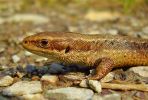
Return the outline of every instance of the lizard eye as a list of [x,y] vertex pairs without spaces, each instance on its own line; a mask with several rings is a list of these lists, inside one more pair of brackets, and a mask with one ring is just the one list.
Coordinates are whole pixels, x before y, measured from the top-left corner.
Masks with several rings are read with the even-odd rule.
[[65,53],[68,53],[70,51],[70,47],[68,45],[65,50]]
[[43,47],[47,47],[48,45],[48,40],[46,39],[42,39],[40,42],[40,46]]

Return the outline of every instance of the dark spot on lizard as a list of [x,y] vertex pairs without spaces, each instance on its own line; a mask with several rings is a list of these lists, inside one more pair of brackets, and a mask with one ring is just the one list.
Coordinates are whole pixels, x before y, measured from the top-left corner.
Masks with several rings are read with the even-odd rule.
[[70,47],[68,45],[65,50],[65,53],[68,53],[70,51]]

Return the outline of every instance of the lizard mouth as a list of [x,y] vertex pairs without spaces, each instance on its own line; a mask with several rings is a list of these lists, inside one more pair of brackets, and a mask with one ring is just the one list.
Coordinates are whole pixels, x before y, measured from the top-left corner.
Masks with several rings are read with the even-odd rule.
[[29,44],[29,42],[26,42],[24,39],[21,44],[22,44],[23,48],[24,48],[28,51],[32,53],[37,55],[42,56],[49,58],[53,58],[52,55],[53,57],[53,53],[50,53],[48,49],[48,53],[45,53],[47,52],[33,45]]

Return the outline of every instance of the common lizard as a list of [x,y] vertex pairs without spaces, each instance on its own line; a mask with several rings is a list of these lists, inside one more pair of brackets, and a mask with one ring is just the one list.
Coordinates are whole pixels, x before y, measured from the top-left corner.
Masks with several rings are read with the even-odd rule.
[[95,75],[87,78],[91,79],[98,80],[102,78],[107,74],[114,68],[120,67],[124,67],[129,66],[129,67],[141,65],[145,66],[148,65],[148,40],[146,39],[135,38],[126,36],[122,36],[104,35],[95,35],[83,34],[68,32],[43,32],[30,36],[26,37],[22,42],[23,47],[29,51],[38,55],[64,62],[71,64],[73,63],[88,66],[91,68],[96,68]]

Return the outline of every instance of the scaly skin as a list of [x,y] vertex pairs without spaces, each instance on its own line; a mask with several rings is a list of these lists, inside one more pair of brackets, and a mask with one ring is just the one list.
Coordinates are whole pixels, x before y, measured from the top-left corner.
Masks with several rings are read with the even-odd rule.
[[90,66],[90,68],[96,68],[96,72],[94,76],[89,77],[89,79],[94,79],[98,80],[105,76],[108,73],[114,68],[119,67],[133,66],[144,65],[148,65],[148,40],[144,39],[135,38],[124,36],[101,35],[92,35],[75,33],[67,32],[42,32],[25,38],[22,43],[23,47],[25,48],[29,51],[38,55],[54,59],[62,62],[69,63],[74,63],[82,65]]

